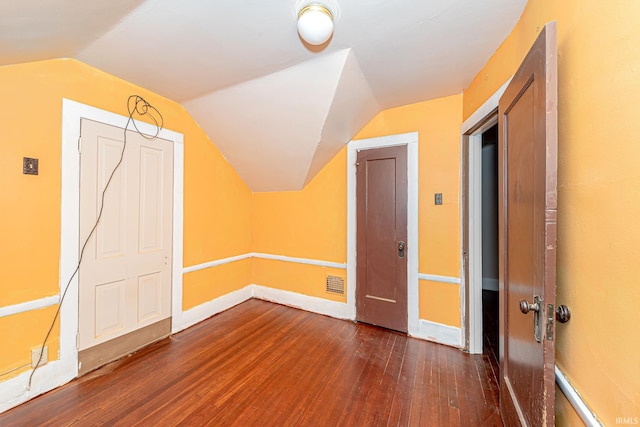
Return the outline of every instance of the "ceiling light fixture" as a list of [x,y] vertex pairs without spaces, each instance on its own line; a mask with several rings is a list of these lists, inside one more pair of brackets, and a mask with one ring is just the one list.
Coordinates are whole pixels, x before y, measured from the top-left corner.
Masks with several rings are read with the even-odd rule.
[[297,26],[299,35],[303,40],[312,45],[320,45],[326,43],[333,33],[334,25],[334,17],[330,9],[322,3],[310,3],[301,8],[298,14],[298,21]]

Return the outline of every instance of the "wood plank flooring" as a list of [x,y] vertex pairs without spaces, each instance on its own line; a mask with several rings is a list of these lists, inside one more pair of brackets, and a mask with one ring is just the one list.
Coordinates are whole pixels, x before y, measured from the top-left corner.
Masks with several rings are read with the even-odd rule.
[[498,406],[498,385],[495,358],[482,355],[468,355],[456,349],[407,337],[401,334],[368,325],[339,320],[259,300],[249,300],[195,326],[0,415],[0,426],[91,426],[96,425],[147,426],[401,426],[502,426]]

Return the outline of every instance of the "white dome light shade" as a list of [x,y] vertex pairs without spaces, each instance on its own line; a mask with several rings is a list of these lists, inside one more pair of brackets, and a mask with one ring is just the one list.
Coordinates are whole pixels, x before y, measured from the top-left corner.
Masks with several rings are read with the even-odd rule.
[[324,5],[316,3],[312,3],[302,8],[298,15],[298,22],[297,26],[299,34],[303,40],[312,45],[320,45],[326,42],[331,36],[333,32],[333,17],[331,11]]

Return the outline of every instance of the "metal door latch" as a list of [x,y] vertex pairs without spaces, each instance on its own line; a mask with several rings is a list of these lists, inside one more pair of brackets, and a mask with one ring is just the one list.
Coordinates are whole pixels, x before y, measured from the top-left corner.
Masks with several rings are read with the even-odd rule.
[[400,258],[404,258],[405,247],[405,243],[404,241],[400,241],[398,244],[398,255]]
[[546,325],[546,339],[549,340],[553,340],[554,338],[554,328],[555,314],[554,305],[552,304],[548,304],[547,306]]
[[529,303],[525,299],[520,300],[519,305],[520,310],[524,315],[532,311],[534,312],[534,336],[537,342],[542,342],[541,324],[540,319],[541,312],[544,312],[543,301],[541,297],[535,294],[533,304]]

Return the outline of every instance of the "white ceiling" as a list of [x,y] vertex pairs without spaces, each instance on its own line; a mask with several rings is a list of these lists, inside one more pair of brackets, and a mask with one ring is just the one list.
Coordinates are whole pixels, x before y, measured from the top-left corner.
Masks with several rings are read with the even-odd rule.
[[462,92],[517,22],[527,0],[325,0],[337,14],[333,39],[319,48],[305,45],[296,33],[296,0],[3,0],[0,4],[0,65],[70,56],[183,104],[253,191],[299,190],[380,110]]

